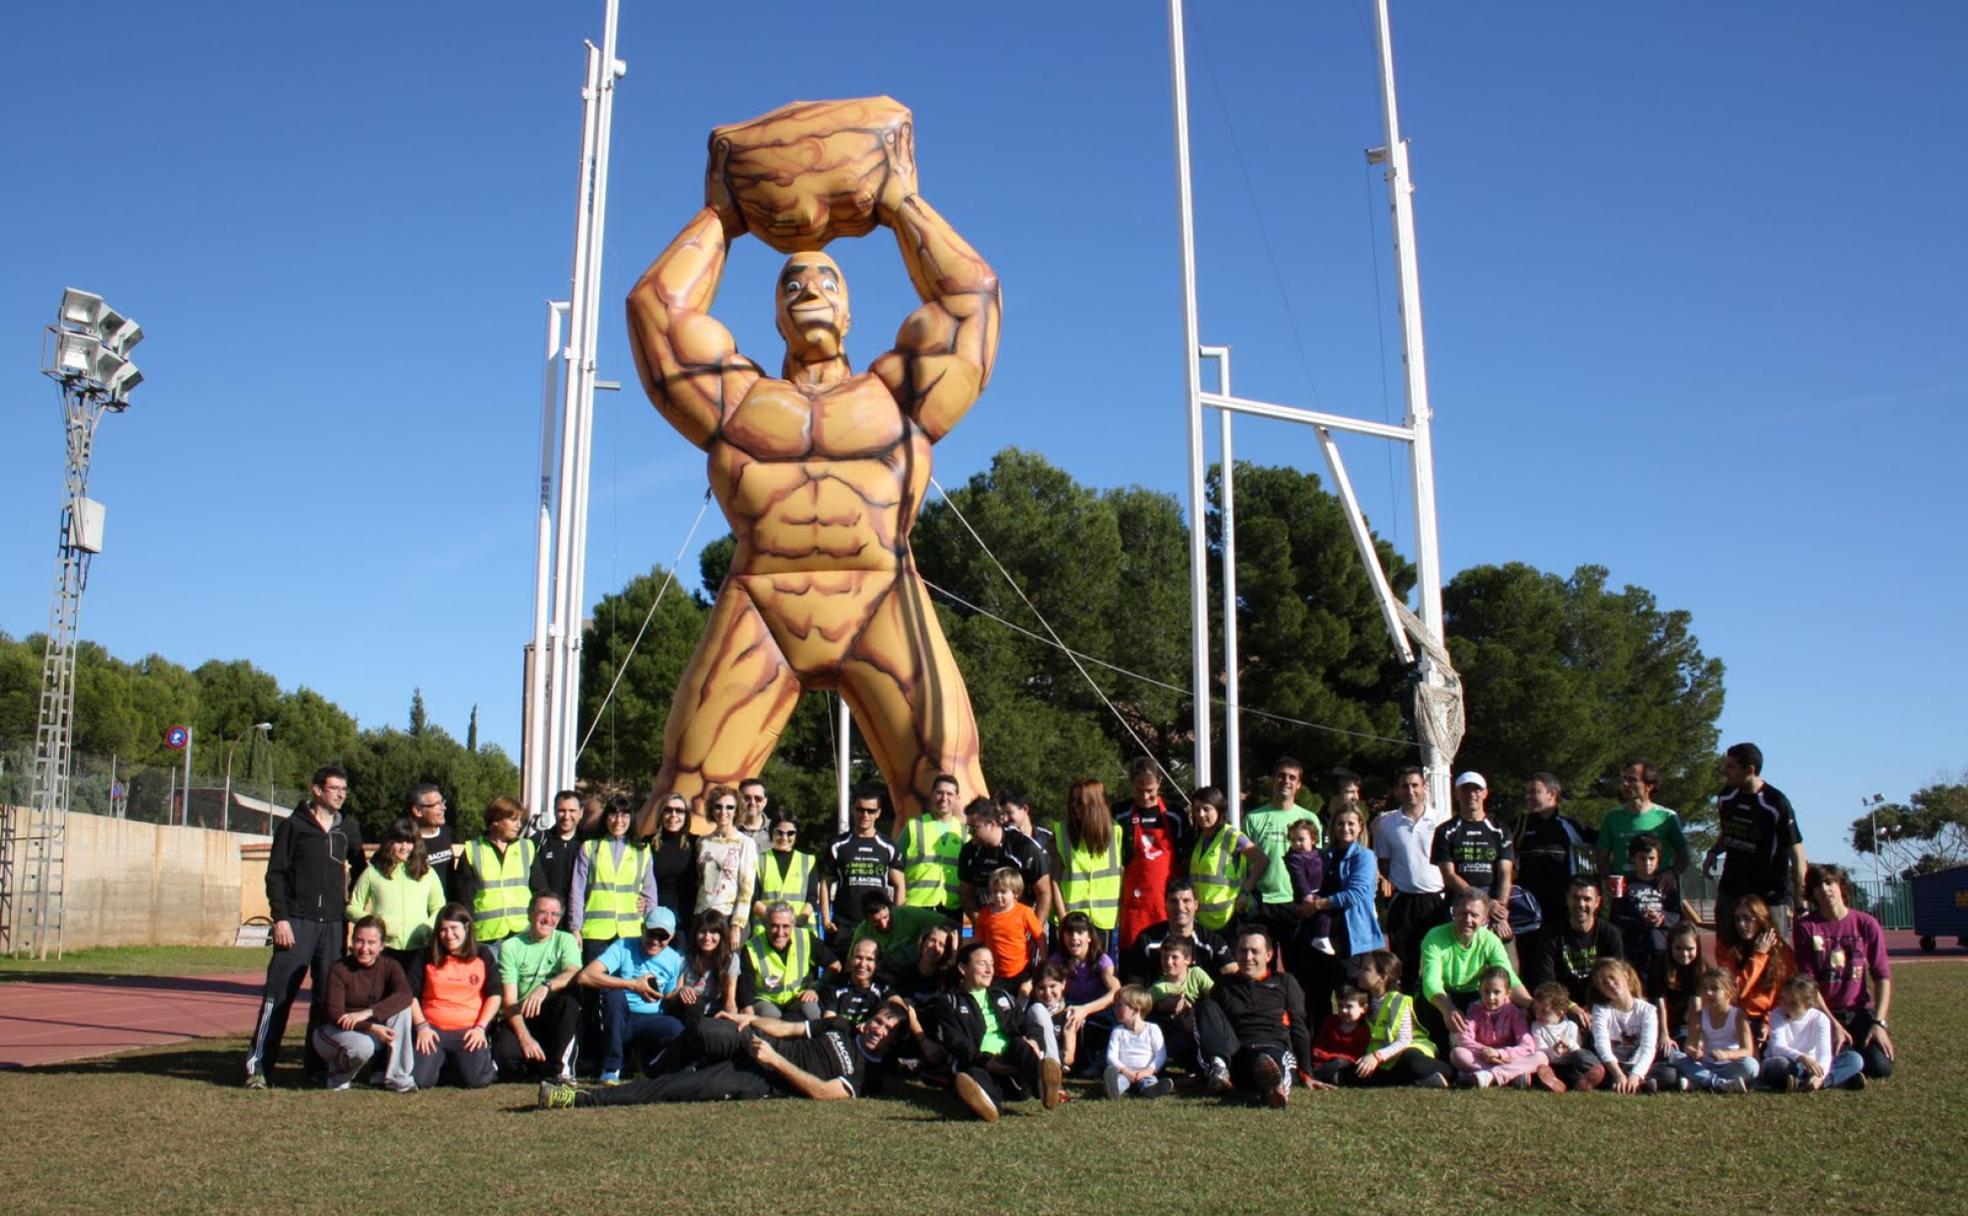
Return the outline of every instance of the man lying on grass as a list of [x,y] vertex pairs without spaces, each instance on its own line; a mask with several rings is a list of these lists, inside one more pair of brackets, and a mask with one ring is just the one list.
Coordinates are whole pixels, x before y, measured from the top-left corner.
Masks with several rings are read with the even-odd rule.
[[672,1057],[700,1063],[688,1071],[666,1073],[645,1081],[588,1090],[543,1081],[538,1097],[541,1108],[751,1099],[794,1095],[823,1101],[853,1098],[878,1091],[887,1057],[905,1015],[899,1005],[889,1003],[868,1016],[859,1029],[839,1019],[789,1021],[758,1016],[748,1010],[699,1020],[679,1043]]

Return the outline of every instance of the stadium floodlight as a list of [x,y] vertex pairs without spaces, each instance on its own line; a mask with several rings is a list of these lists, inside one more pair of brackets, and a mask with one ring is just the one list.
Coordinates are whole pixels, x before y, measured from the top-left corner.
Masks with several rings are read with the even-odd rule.
[[60,379],[93,379],[103,353],[101,341],[92,335],[72,330],[60,330],[57,337],[55,362],[52,370]]
[[63,294],[60,311],[60,323],[65,327],[79,327],[92,332],[98,331],[106,306],[102,296],[68,287]]
[[106,306],[99,321],[99,335],[106,348],[127,359],[130,350],[142,340],[143,335],[141,325]]

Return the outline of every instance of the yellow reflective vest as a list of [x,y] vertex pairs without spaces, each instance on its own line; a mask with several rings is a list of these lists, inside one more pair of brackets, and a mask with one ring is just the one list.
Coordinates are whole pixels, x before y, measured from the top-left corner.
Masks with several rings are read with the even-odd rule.
[[754,974],[755,996],[780,1007],[793,1003],[800,992],[808,987],[813,963],[813,935],[810,930],[795,927],[784,956],[774,949],[764,934],[753,935],[746,944],[746,952]]
[[626,844],[618,867],[610,839],[592,839],[585,844],[588,866],[581,935],[584,940],[607,940],[640,937],[642,916],[637,907],[638,896],[652,862],[647,845]]
[[[813,917],[813,907],[805,898],[816,861],[815,855],[795,850],[781,872],[777,852],[769,851],[760,856],[757,871],[762,900],[769,906],[776,901],[783,901],[792,907],[798,924],[811,924]],[[757,927],[763,932],[763,917]]]
[[517,840],[507,846],[503,858],[489,840],[482,838],[466,843],[465,853],[479,880],[472,911],[475,936],[481,944],[501,940],[525,928],[530,897],[529,876],[536,846],[531,840]]
[[1198,903],[1197,923],[1213,931],[1222,931],[1233,917],[1242,888],[1248,863],[1237,847],[1240,831],[1234,826],[1224,822],[1208,841],[1196,841],[1192,848],[1190,862],[1190,877]]
[[942,823],[927,812],[910,819],[904,831],[902,845],[902,864],[905,882],[905,904],[912,907],[952,908],[957,905],[958,878],[957,863],[963,842],[962,826]]
[[[1064,857],[1064,871],[1058,882],[1063,916],[1076,911],[1087,912],[1095,927],[1110,933],[1116,926],[1120,901],[1122,870],[1122,851],[1120,834],[1117,829],[1111,836],[1105,855],[1095,855],[1081,843],[1075,843]],[[1055,838],[1061,846],[1068,842],[1063,823]]]

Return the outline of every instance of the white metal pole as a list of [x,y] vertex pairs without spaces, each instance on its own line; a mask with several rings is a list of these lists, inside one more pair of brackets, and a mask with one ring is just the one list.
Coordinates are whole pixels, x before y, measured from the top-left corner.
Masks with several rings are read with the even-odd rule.
[[220,830],[225,831],[229,830],[229,808],[231,793],[231,786],[232,766],[236,744],[231,744],[228,749],[225,773]]
[[[1232,825],[1241,826],[1242,815],[1239,638],[1237,615],[1238,589],[1236,563],[1234,490],[1233,411],[1218,411],[1220,434],[1222,540],[1220,558],[1221,570],[1225,680],[1224,732],[1226,755],[1224,787],[1229,804]],[[1231,397],[1231,355],[1229,346],[1202,347],[1201,355],[1217,360],[1220,394]]]
[[547,304],[547,329],[536,538],[536,559],[531,654],[526,671],[524,742],[522,786],[525,798],[537,817],[555,787],[551,786],[546,739],[550,712],[546,701],[551,661],[549,635],[553,581],[554,509],[553,494],[556,455],[558,360],[565,303],[551,300]]
[[1183,283],[1185,399],[1189,462],[1190,606],[1192,621],[1193,783],[1198,786],[1210,784],[1211,755],[1209,627],[1208,623],[1204,433],[1200,394],[1199,331],[1186,82],[1183,0],[1168,0],[1179,206],[1181,269]]
[[852,718],[848,705],[844,698],[837,695],[837,768],[838,830],[844,834],[850,828],[850,811],[851,783],[850,779]]
[[[1391,196],[1407,401],[1406,423],[1413,433],[1410,445],[1415,516],[1420,617],[1425,627],[1439,640],[1443,638],[1442,573],[1437,526],[1431,431],[1432,410],[1429,398],[1408,148],[1401,134],[1395,87],[1388,0],[1375,0],[1386,151],[1385,175]],[[1449,806],[1449,764],[1453,758],[1424,743],[1423,763],[1430,780],[1431,800],[1439,809]],[[1423,681],[1439,688],[1442,678],[1424,654],[1421,661]]]
[[192,798],[191,793],[192,786],[191,781],[193,750],[193,729],[187,725],[184,766],[184,797],[182,823],[188,827],[190,823]]
[[578,377],[574,374],[584,320],[586,253],[590,216],[589,205],[600,99],[601,52],[590,43],[587,50],[583,142],[577,196],[576,234],[567,339],[560,356],[568,365],[563,373],[560,448],[555,510],[554,611],[550,628],[549,711],[546,750],[548,770],[545,784],[557,789],[571,787],[570,732],[562,727],[566,716],[569,620],[572,591],[569,569],[575,514],[570,505],[577,468]]
[[1380,561],[1378,553],[1333,436],[1328,428],[1316,427],[1315,431],[1325,457],[1335,491],[1341,500],[1355,543],[1372,585],[1395,651],[1405,664],[1413,661],[1413,650],[1395,606],[1396,601]]
[[573,370],[579,382],[579,404],[577,470],[572,500],[574,513],[573,554],[568,566],[572,611],[567,620],[564,718],[565,742],[565,771],[569,787],[574,782],[579,754],[579,697],[583,640],[582,615],[585,610],[585,576],[594,402],[612,112],[615,82],[626,70],[615,54],[619,0],[608,0],[602,55],[595,155],[590,202],[591,217],[587,235],[584,313],[578,359]]

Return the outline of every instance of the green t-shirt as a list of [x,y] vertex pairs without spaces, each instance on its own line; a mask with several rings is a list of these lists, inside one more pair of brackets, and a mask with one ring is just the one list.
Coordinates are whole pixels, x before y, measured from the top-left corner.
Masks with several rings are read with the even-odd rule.
[[884,964],[893,970],[914,963],[917,946],[921,938],[932,926],[949,922],[938,909],[902,905],[892,907],[890,930],[885,934],[876,932],[870,919],[864,918],[859,924],[851,941],[872,940],[876,942]]
[[1184,982],[1179,986],[1171,980],[1163,979],[1152,986],[1151,993],[1157,1001],[1170,996],[1181,996],[1193,1003],[1208,995],[1213,990],[1214,981],[1202,967],[1192,964],[1185,976]]
[[1493,966],[1500,966],[1510,972],[1512,986],[1519,982],[1503,943],[1491,929],[1479,927],[1467,948],[1458,941],[1453,924],[1441,924],[1428,931],[1419,945],[1422,998],[1430,1000],[1441,992],[1465,993],[1475,989],[1482,972]]
[[1267,805],[1246,815],[1240,829],[1264,851],[1268,865],[1254,889],[1258,899],[1264,904],[1287,904],[1292,902],[1292,884],[1284,859],[1289,846],[1289,830],[1296,822],[1309,821],[1313,826],[1315,846],[1323,844],[1323,830],[1316,814],[1296,805],[1285,809]]
[[978,1007],[982,1015],[984,1033],[978,1046],[980,1053],[990,1055],[1002,1054],[1008,1044],[1008,1040],[1000,1028],[990,997],[990,992],[984,988],[968,992],[969,997]]
[[1663,852],[1660,865],[1664,869],[1674,868],[1679,858],[1687,857],[1688,851],[1679,816],[1672,810],[1657,805],[1638,815],[1623,805],[1611,810],[1602,822],[1597,844],[1607,855],[1610,872],[1632,877],[1634,871],[1628,850],[1631,839],[1642,834],[1653,834],[1661,841]]
[[573,935],[563,930],[554,930],[545,940],[533,941],[530,928],[501,941],[499,952],[499,970],[501,983],[513,985],[521,997],[561,972],[581,967],[581,950]]

